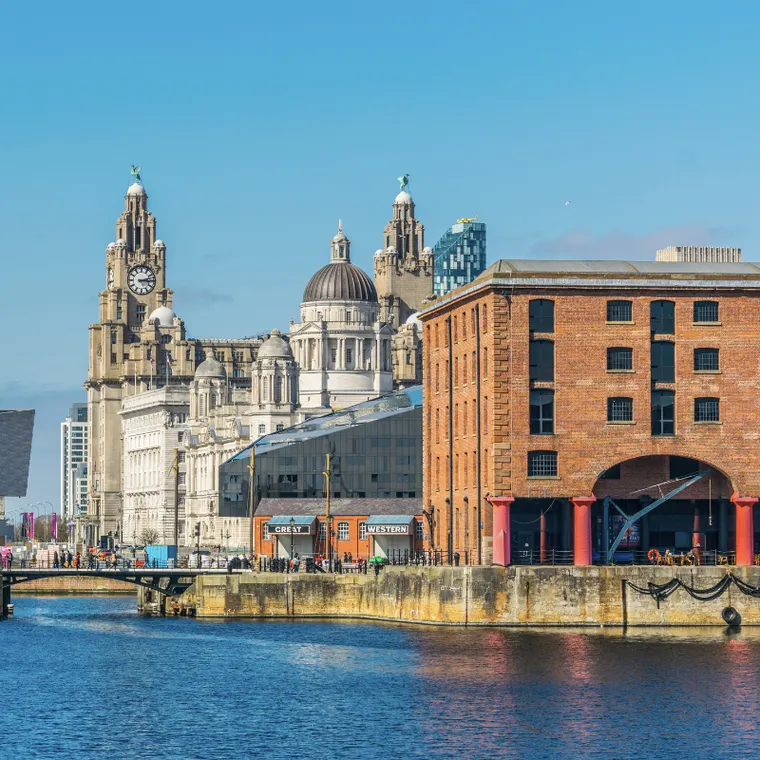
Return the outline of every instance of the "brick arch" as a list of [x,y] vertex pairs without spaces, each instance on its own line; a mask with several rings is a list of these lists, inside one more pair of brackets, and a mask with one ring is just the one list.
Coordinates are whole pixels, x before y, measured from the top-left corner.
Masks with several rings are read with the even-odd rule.
[[[644,459],[659,460],[652,463],[652,478],[647,483],[646,476],[640,481],[639,487],[669,480],[669,476],[663,478],[661,469],[659,478],[656,465],[667,468],[669,456],[683,457],[696,460],[720,475],[722,479],[713,493],[714,498],[729,498],[734,492],[749,496],[743,491],[744,481],[740,476],[734,478],[727,472],[727,468],[705,459],[704,455],[699,455],[693,452],[677,451],[679,452],[648,452],[635,456],[622,459],[612,458],[596,473],[584,478],[586,493],[597,495],[601,489],[599,484],[613,484],[622,482],[613,480],[603,480],[599,477],[603,472],[617,465],[624,465],[628,463],[637,463],[641,466],[638,474],[641,479],[642,471],[646,473]],[[670,488],[662,487],[663,494],[667,492]]]

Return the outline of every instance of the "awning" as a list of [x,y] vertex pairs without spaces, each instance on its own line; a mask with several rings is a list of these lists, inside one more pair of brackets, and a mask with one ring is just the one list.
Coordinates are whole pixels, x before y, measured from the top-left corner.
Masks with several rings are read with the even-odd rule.
[[368,535],[411,535],[412,531],[413,515],[371,515],[366,521],[366,526]]
[[307,535],[315,533],[316,517],[307,515],[280,515],[271,518],[266,525],[270,534],[283,534],[287,535],[296,534],[302,534]]

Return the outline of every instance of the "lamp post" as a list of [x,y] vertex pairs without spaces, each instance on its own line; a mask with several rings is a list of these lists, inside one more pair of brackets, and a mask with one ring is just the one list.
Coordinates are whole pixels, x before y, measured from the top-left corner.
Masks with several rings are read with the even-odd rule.
[[290,517],[290,532],[291,538],[290,559],[292,560],[294,557],[294,535],[295,521],[293,517]]

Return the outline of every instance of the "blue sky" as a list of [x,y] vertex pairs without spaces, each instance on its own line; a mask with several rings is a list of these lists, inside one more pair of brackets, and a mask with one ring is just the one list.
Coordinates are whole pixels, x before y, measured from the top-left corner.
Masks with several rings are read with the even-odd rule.
[[175,291],[175,309],[195,336],[239,336],[289,325],[309,275],[329,259],[329,240],[342,217],[355,262],[369,270],[402,173],[407,172],[429,245],[458,217],[476,215],[488,224],[489,261],[504,257],[653,258],[656,247],[679,243],[740,245],[748,261],[758,259],[757,138],[760,4],[743,1],[533,2],[336,2],[235,3],[155,2],[144,6],[97,2],[27,2],[4,7],[0,68],[2,164],[0,246],[4,272],[0,285],[4,361],[0,365],[0,405],[39,408],[28,501],[58,501],[58,426],[70,402],[85,399],[88,324],[97,318],[97,294],[104,284],[104,248],[114,237],[114,222],[121,211],[131,163],[139,164],[168,254],[168,283]]

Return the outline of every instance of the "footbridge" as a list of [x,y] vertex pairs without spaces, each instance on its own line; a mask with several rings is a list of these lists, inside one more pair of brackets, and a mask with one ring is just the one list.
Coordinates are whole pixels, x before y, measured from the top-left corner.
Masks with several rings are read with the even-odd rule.
[[41,579],[67,577],[95,577],[121,581],[152,590],[164,595],[172,597],[182,595],[194,582],[198,575],[224,575],[228,573],[227,569],[205,568],[188,569],[124,568],[76,569],[72,568],[5,568],[1,572],[2,584],[2,617],[6,617],[11,599],[11,587],[18,584]]

